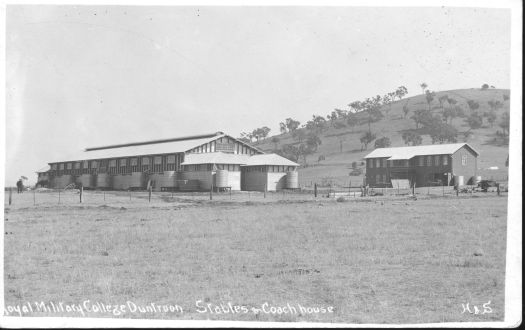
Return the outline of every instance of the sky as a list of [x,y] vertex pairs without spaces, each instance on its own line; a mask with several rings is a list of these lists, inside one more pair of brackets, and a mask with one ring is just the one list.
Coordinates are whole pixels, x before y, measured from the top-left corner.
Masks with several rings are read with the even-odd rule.
[[484,83],[501,88],[510,88],[510,9],[500,9],[434,7],[430,8],[342,7],[243,7],[77,6],[33,6],[7,6],[6,34],[6,185],[13,185],[22,174],[35,181],[35,172],[53,160],[62,159],[87,147],[222,131],[233,136],[264,126],[272,128],[270,135],[279,133],[279,123],[289,116],[303,123],[316,114],[325,116],[335,108],[347,109],[350,102],[393,91],[399,86],[407,86],[410,97],[421,92],[419,84],[424,82],[434,91],[479,87]]

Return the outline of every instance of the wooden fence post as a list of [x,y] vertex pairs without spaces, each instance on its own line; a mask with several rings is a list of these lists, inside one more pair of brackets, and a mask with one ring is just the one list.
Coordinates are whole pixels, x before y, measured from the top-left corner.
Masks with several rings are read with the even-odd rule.
[[36,195],[35,191],[36,189],[36,185],[34,190],[33,188],[33,197],[34,205],[36,205],[36,198],[35,193]]
[[267,186],[267,181],[266,179],[264,186],[264,198],[266,198]]
[[60,204],[60,189],[59,187],[58,194],[58,204]]
[[9,191],[9,205],[13,204],[12,203],[12,189],[10,186]]
[[82,203],[83,186],[81,186],[79,191],[79,195],[80,203]]
[[131,202],[131,189],[127,190],[129,191],[129,198]]
[[106,200],[105,195],[105,190],[103,190],[103,196],[104,202]]
[[151,202],[152,188],[152,187],[150,184],[148,191],[148,201]]
[[317,183],[315,183],[314,186],[314,197],[317,197]]

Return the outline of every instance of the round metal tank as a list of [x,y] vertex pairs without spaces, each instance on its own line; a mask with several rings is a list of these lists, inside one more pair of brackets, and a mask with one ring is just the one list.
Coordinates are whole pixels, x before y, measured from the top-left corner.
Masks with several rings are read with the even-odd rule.
[[480,176],[475,176],[474,179],[474,184],[476,185],[480,183],[482,179],[482,177]]
[[464,176],[454,176],[454,181],[456,186],[463,186],[464,184]]
[[220,188],[228,187],[228,171],[226,170],[218,170],[216,171],[215,180],[215,187]]
[[81,184],[84,188],[90,188],[94,187],[94,176],[90,174],[83,174],[78,177],[77,178],[77,183]]
[[99,188],[111,188],[111,177],[109,174],[105,173],[100,173],[97,175],[96,182],[96,187]]
[[64,188],[70,184],[75,182],[75,180],[73,176],[71,175],[63,175],[56,177],[56,182],[55,180],[56,188]]
[[162,175],[160,175],[158,179],[157,184],[161,188],[172,188],[176,186],[177,172],[175,171],[164,171]]
[[129,182],[129,187],[134,188],[144,188],[145,184],[145,179],[144,181],[145,175],[143,172],[132,172]]
[[287,172],[286,179],[286,188],[291,189],[296,189],[299,187],[298,180],[298,172],[296,171],[290,171],[292,172]]

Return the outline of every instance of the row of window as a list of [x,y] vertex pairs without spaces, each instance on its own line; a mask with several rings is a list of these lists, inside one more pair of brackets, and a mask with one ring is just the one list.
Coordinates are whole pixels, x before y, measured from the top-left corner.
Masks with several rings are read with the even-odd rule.
[[[89,161],[86,160],[81,162],[73,162],[54,164],[51,165],[51,170],[64,170],[94,168],[99,168],[100,161],[95,160]],[[117,167],[117,160],[119,167],[132,166],[138,166],[138,158],[136,157],[134,158],[112,159],[108,162],[109,167]],[[176,160],[175,155],[168,155],[166,158],[166,164],[175,164]],[[153,156],[153,165],[162,165],[162,156]],[[142,157],[141,160],[142,165],[150,165],[151,157]]]
[[[240,171],[241,168],[239,164],[216,164],[214,169],[213,164],[197,164],[195,165],[184,165],[182,169],[185,171],[204,171],[221,170],[236,171]],[[268,166],[248,166],[243,169],[247,172],[268,172],[281,173],[295,170],[295,166],[286,166],[270,165]]]
[[[417,166],[432,166],[449,165],[449,155],[430,155],[428,156],[417,156]],[[410,165],[409,160],[388,160],[384,158],[378,158],[374,159],[368,159],[368,168],[394,167],[409,167]],[[466,165],[467,161],[466,154],[462,158],[462,165]]]

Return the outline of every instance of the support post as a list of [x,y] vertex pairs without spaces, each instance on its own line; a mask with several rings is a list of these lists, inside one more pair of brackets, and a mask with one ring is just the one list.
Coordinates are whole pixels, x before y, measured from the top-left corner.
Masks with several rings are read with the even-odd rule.
[[314,186],[314,197],[317,197],[317,183],[315,183]]
[[83,186],[81,186],[79,191],[79,195],[80,203],[82,203]]
[[60,189],[59,187],[58,194],[58,204],[60,204]]
[[10,186],[9,191],[9,205],[13,204],[12,203],[12,189]]
[[267,186],[267,181],[266,179],[264,186],[264,198],[266,198]]
[[36,205],[36,195],[35,197],[36,193],[35,191],[36,189],[36,185],[34,190],[33,188],[33,197],[34,205]]
[[103,190],[103,196],[104,202],[106,200],[105,195],[105,190]]
[[152,188],[152,187],[150,184],[148,191],[148,201],[151,202]]

